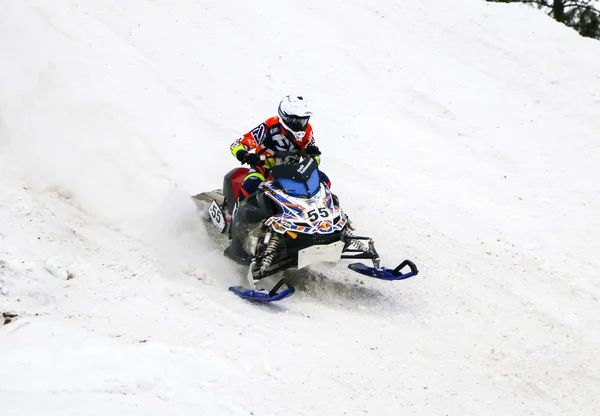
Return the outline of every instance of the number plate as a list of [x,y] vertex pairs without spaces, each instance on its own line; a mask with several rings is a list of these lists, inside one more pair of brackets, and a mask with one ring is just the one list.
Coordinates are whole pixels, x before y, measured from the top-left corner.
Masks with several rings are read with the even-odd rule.
[[225,230],[226,224],[225,218],[220,208],[214,199],[208,210],[208,213],[214,225],[219,231],[221,234]]
[[303,249],[298,252],[298,268],[300,269],[316,262],[336,262],[340,260],[344,245],[345,244],[341,241],[340,241],[326,245],[316,245]]

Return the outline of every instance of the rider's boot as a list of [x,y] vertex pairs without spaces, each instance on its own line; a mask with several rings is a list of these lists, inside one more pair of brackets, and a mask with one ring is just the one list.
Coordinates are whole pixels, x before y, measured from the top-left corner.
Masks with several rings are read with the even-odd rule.
[[251,258],[247,256],[247,255],[239,243],[235,240],[231,240],[230,244],[224,251],[224,255],[230,259],[241,265],[246,266],[250,264]]
[[245,251],[240,241],[239,235],[237,239],[236,237],[236,232],[235,228],[236,224],[234,221],[234,217],[237,211],[239,201],[234,204],[232,212],[229,230],[229,237],[230,243],[228,247],[224,250],[224,255],[237,263],[241,265],[246,265],[250,264],[251,259]]

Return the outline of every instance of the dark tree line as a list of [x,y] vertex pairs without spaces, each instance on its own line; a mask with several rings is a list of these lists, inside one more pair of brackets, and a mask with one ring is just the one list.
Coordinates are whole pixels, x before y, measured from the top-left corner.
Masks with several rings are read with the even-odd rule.
[[557,21],[572,27],[585,37],[600,39],[600,11],[597,5],[597,0],[486,0],[491,2],[506,3],[511,3],[518,2],[528,4],[543,10],[550,16]]

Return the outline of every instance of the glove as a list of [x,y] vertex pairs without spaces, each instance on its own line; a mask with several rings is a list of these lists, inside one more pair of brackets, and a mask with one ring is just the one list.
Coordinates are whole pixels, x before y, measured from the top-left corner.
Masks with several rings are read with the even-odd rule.
[[255,166],[259,164],[260,160],[259,156],[254,153],[250,153],[244,150],[241,150],[236,153],[236,158],[243,164],[247,164],[251,166]]
[[310,145],[306,147],[305,152],[312,156],[316,156],[321,155],[321,151],[320,150],[317,146],[313,145]]
[[260,164],[261,164],[261,162],[260,158],[257,154],[253,153],[249,153],[244,159],[244,163],[245,163],[251,166],[256,166]]

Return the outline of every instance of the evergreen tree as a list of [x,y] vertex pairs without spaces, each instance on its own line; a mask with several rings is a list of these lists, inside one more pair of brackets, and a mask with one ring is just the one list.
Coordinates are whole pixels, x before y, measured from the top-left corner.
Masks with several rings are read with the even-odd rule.
[[508,3],[518,2],[528,4],[543,10],[550,16],[557,21],[565,24],[575,29],[583,36],[591,38],[600,39],[600,11],[597,7],[597,0],[486,0],[491,2]]

